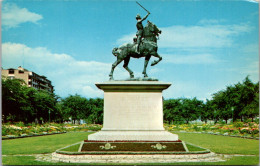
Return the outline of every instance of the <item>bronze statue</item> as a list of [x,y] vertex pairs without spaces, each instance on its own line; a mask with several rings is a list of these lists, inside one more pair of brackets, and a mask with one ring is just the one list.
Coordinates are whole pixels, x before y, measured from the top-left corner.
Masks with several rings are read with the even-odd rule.
[[112,65],[111,71],[109,75],[111,81],[112,79],[113,81],[113,73],[116,66],[123,61],[124,61],[124,63],[123,67],[129,72],[130,76],[130,78],[134,78],[134,76],[133,72],[128,66],[130,59],[130,57],[136,58],[145,57],[144,68],[142,73],[144,77],[148,77],[146,70],[148,63],[151,57],[152,56],[156,57],[159,59],[154,61],[151,65],[152,66],[156,65],[156,64],[162,60],[162,58],[157,52],[158,49],[157,44],[157,38],[161,32],[156,25],[149,21],[148,22],[144,29],[143,30],[143,39],[140,44],[140,54],[136,52],[137,43],[136,45],[135,40],[134,38],[134,43],[130,43],[123,45],[118,48],[117,47],[112,50],[112,54],[117,57],[117,59]]
[[152,55],[153,56],[159,59],[154,61],[151,65],[152,67],[162,60],[162,58],[157,52],[158,49],[157,44],[157,38],[161,32],[156,25],[149,21],[148,22],[144,29],[142,23],[142,21],[143,21],[149,16],[150,12],[137,2],[136,3],[146,11],[147,11],[147,14],[142,20],[139,14],[136,16],[137,22],[136,26],[138,31],[137,32],[137,39],[135,36],[133,39],[133,43],[129,43],[121,46],[118,49],[117,47],[112,50],[112,54],[117,57],[117,59],[112,65],[111,71],[109,75],[111,81],[112,79],[113,81],[113,73],[116,66],[123,61],[124,61],[124,63],[123,67],[129,72],[130,76],[130,78],[134,78],[134,76],[133,72],[128,66],[130,59],[130,57],[136,58],[145,57],[144,68],[142,73],[146,79],[148,76],[146,70],[148,63]]

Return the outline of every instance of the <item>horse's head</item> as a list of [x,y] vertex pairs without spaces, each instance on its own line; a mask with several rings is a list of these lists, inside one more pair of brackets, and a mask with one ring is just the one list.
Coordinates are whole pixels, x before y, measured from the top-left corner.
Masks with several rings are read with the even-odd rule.
[[147,28],[157,36],[160,34],[161,34],[162,31],[154,24],[148,20],[147,23],[148,21]]

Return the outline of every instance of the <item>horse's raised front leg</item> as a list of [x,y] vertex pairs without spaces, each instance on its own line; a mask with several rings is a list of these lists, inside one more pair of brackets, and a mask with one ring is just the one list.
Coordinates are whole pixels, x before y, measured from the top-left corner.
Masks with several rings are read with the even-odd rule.
[[162,59],[162,57],[156,52],[151,55],[158,58],[158,60],[154,60],[151,64],[151,66],[153,66],[160,62]]
[[130,57],[128,57],[124,59],[124,63],[123,67],[129,72],[130,76],[130,78],[134,78],[134,76],[133,72],[129,67],[128,69],[129,60],[130,62]]
[[109,75],[109,80],[114,80],[113,77],[113,73],[115,68],[118,64],[122,62],[123,59],[118,57],[117,58],[117,59],[112,65],[111,71]]
[[144,68],[142,74],[144,74],[144,77],[148,77],[147,72],[146,74],[146,69],[151,56],[149,55],[145,57]]

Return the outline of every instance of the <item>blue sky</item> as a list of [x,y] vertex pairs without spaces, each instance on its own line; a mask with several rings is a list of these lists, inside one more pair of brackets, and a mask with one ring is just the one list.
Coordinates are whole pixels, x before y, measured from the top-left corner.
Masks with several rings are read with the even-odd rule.
[[[50,79],[55,87],[55,93],[62,97],[66,97],[70,94],[79,94],[85,97],[103,97],[103,92],[94,86],[96,82],[108,81],[108,75],[112,64],[116,59],[111,52],[113,48],[132,41],[136,31],[136,22],[135,17],[138,12],[143,17],[147,13],[133,1],[113,0],[26,0],[4,0],[2,4],[2,68],[16,68],[20,66],[44,76]],[[259,81],[259,31],[258,8],[260,2],[253,0],[231,0],[227,1],[219,0],[185,0],[181,1],[173,0],[143,0],[138,1],[151,12],[148,19],[157,25],[162,31],[158,45],[158,53],[164,58],[157,66],[148,66],[147,71],[149,76],[164,82],[171,82],[172,86],[163,93],[165,98],[196,97],[201,100],[210,99],[212,94],[223,89],[228,85],[232,85],[243,80],[248,75],[251,80],[255,82]],[[129,66],[135,73],[135,77],[142,77],[144,58],[139,59],[131,59]],[[128,72],[124,70],[121,63],[115,70],[114,79],[124,79],[129,77]]]

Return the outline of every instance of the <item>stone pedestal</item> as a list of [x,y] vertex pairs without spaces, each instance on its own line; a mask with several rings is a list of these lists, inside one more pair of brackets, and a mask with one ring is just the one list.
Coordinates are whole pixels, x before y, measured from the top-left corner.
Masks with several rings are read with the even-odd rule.
[[172,84],[155,81],[108,81],[110,82],[98,83],[95,85],[100,89],[104,91],[104,118],[103,127],[100,132],[95,133],[88,136],[88,140],[93,141],[178,141],[178,135],[165,131],[163,124],[163,108],[162,91],[168,88]]

